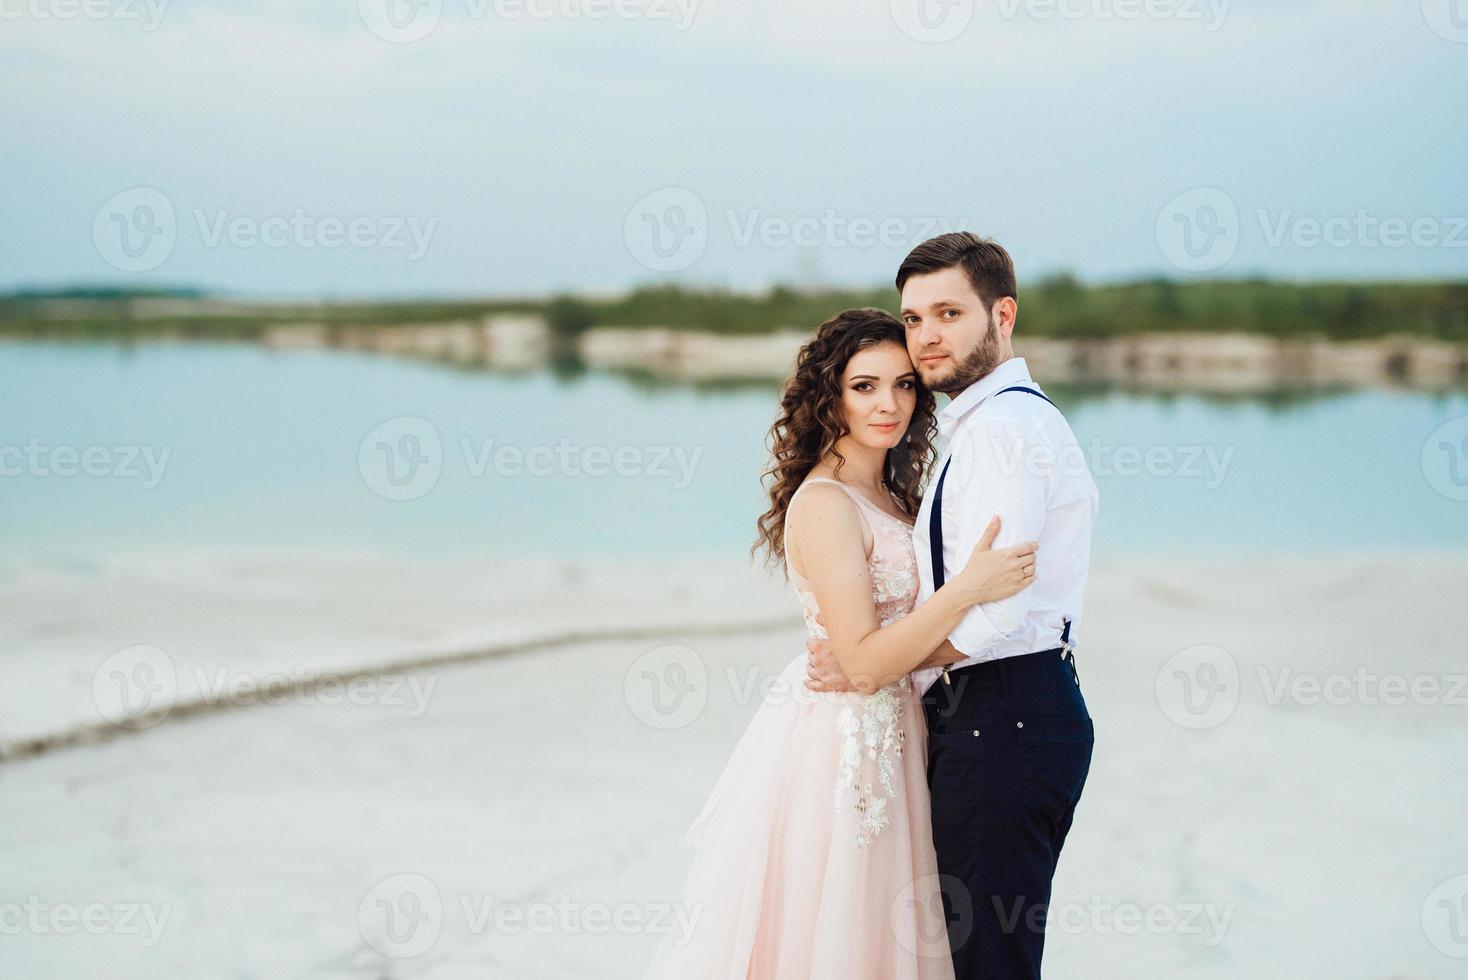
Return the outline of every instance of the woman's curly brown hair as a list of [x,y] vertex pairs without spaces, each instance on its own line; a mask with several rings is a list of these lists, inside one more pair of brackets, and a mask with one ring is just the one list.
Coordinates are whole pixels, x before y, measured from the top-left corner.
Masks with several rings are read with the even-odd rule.
[[[785,517],[791,499],[806,476],[829,453],[835,453],[837,474],[846,460],[834,449],[837,440],[848,433],[842,410],[842,375],[849,361],[858,351],[883,343],[893,343],[906,350],[905,327],[889,313],[872,307],[845,310],[821,324],[814,337],[800,349],[792,378],[785,384],[780,413],[766,437],[773,463],[762,473],[762,483],[769,482],[770,507],[757,521],[757,538],[750,553],[765,549],[767,564],[785,557]],[[888,452],[883,467],[883,481],[910,518],[916,516],[921,500],[921,484],[933,460],[932,442],[936,433],[935,396],[919,379],[915,387],[917,396],[912,419],[902,442]]]

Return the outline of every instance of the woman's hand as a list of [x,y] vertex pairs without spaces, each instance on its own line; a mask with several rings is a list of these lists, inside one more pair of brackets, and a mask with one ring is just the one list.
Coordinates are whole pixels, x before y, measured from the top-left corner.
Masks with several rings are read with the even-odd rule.
[[1001,600],[1016,594],[1034,582],[1038,542],[1026,542],[995,551],[992,546],[1000,528],[1000,517],[994,516],[963,569],[953,580],[974,605]]

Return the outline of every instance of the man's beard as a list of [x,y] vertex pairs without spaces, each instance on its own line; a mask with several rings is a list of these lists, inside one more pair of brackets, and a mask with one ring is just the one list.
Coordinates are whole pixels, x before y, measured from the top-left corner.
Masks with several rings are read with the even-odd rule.
[[991,316],[987,320],[984,336],[972,351],[955,368],[949,377],[935,381],[927,381],[928,387],[934,391],[953,394],[963,390],[987,376],[1001,363],[1000,340],[995,322]]

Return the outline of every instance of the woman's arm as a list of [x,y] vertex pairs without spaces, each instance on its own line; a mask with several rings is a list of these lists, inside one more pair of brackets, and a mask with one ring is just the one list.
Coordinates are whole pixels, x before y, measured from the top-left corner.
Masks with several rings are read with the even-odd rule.
[[856,690],[869,694],[910,672],[943,646],[969,609],[1002,591],[1010,595],[1032,580],[1035,544],[1020,545],[998,552],[989,550],[999,525],[996,518],[967,566],[913,612],[885,627],[880,627],[875,608],[860,515],[855,504],[842,489],[816,483],[792,503],[788,523],[804,577],[811,581],[835,657]]

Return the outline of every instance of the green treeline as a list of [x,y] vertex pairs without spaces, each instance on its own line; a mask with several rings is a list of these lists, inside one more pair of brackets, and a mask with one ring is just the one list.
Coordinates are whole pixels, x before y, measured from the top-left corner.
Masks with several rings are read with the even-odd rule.
[[[841,308],[871,305],[897,312],[897,296],[892,288],[800,290],[782,286],[757,294],[665,285],[643,287],[617,298],[590,298],[565,295],[547,299],[433,301],[270,303],[225,299],[185,290],[156,293],[96,289],[0,296],[0,333],[31,336],[110,337],[166,335],[201,338],[254,338],[276,323],[393,326],[478,318],[495,313],[542,314],[561,340],[568,340],[595,326],[661,327],[752,335],[779,329],[809,330]],[[1199,281],[1148,280],[1116,284],[1085,284],[1070,275],[1057,275],[1020,288],[1020,326],[1033,337],[1086,338],[1169,331],[1261,334],[1346,340],[1401,334],[1457,341],[1468,340],[1468,281],[1408,283],[1290,283],[1261,280]]]

